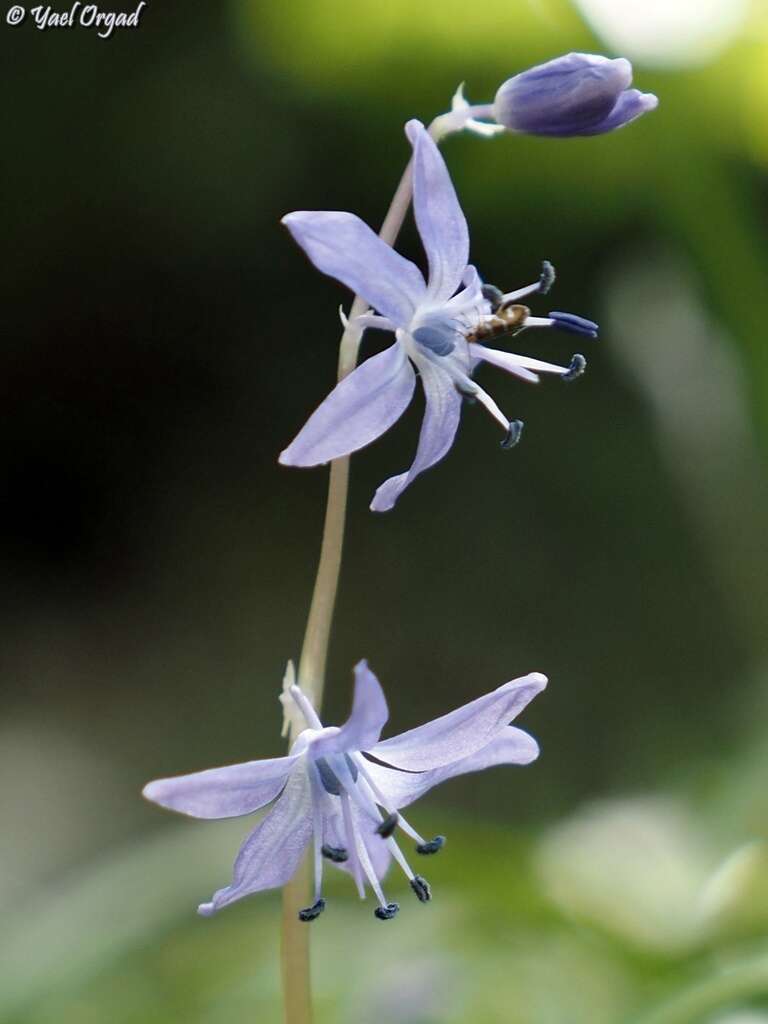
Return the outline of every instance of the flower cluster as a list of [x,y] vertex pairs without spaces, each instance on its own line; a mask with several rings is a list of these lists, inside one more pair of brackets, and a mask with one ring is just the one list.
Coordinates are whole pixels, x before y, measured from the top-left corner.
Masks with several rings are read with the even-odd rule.
[[436,854],[445,841],[441,835],[426,841],[401,814],[403,809],[436,785],[452,777],[501,764],[528,764],[539,755],[535,739],[509,723],[546,684],[546,678],[537,672],[513,681],[434,721],[381,742],[380,734],[388,718],[388,707],[379,682],[364,660],[356,666],[351,716],[342,727],[324,727],[310,701],[297,685],[288,687],[288,696],[305,723],[287,756],[212,769],[189,775],[150,782],[143,795],[160,806],[198,818],[213,819],[252,814],[275,799],[276,803],[245,840],[235,861],[233,881],[198,908],[206,916],[251,893],[282,886],[292,877],[309,842],[313,840],[315,880],[314,903],[299,913],[304,921],[314,920],[326,906],[322,893],[323,863],[325,859],[351,874],[362,899],[367,881],[379,902],[374,914],[380,919],[391,919],[399,908],[385,898],[381,884],[393,857],[405,873],[416,896],[422,903],[431,899],[431,887],[421,875],[414,873],[393,835],[398,828],[415,842],[418,855]]
[[[413,479],[444,457],[453,443],[464,402],[480,403],[503,430],[502,448],[518,442],[523,422],[508,418],[474,376],[485,363],[533,384],[545,373],[569,382],[581,375],[587,362],[580,352],[561,365],[494,347],[490,342],[538,328],[552,328],[588,339],[597,337],[597,324],[576,314],[558,311],[535,316],[523,301],[549,292],[556,274],[547,260],[535,282],[506,292],[483,280],[471,262],[468,226],[435,139],[464,129],[486,136],[508,131],[547,136],[584,136],[614,131],[656,106],[656,97],[630,88],[633,72],[628,61],[574,52],[514,76],[500,87],[492,104],[470,106],[459,89],[450,112],[435,119],[428,130],[416,119],[404,126],[412,149],[413,210],[428,267],[427,276],[350,212],[298,210],[282,221],[315,266],[363,299],[370,309],[344,324],[356,341],[371,327],[392,333],[395,341],[342,378],[279,457],[285,466],[313,466],[346,456],[378,439],[403,414],[414,394],[418,374],[425,397],[425,413],[412,466],[379,485],[370,507],[375,511],[390,510]],[[454,776],[502,764],[526,764],[538,757],[538,745],[528,734],[509,724],[547,682],[538,672],[514,680],[436,720],[389,739],[379,739],[389,711],[376,677],[363,660],[356,666],[353,705],[349,719],[342,727],[324,727],[308,695],[288,677],[281,699],[295,739],[287,756],[238,764],[148,783],[143,795],[163,807],[202,819],[247,815],[274,804],[246,838],[235,861],[232,881],[198,909],[205,916],[247,895],[288,883],[311,841],[314,852],[314,901],[298,914],[303,922],[316,919],[326,906],[321,887],[325,860],[351,874],[362,898],[368,885],[378,899],[375,916],[386,921],[400,908],[385,898],[382,882],[392,859],[399,864],[419,902],[431,900],[429,882],[413,871],[396,838],[397,829],[414,841],[417,855],[433,855],[443,846],[444,836],[424,840],[401,811],[434,786]]]

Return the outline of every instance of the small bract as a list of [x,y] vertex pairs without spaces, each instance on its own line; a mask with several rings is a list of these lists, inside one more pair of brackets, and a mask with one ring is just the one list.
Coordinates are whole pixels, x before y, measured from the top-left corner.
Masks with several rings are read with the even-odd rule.
[[422,876],[413,872],[394,836],[398,828],[415,842],[418,855],[434,854],[443,846],[444,836],[425,840],[402,815],[401,809],[447,778],[501,764],[526,764],[538,757],[538,744],[529,734],[508,724],[546,684],[546,678],[537,672],[512,681],[434,721],[382,742],[379,737],[389,715],[381,684],[363,660],[356,666],[352,714],[342,727],[324,727],[308,698],[297,685],[289,685],[282,699],[294,722],[300,714],[305,724],[286,757],[251,762],[150,782],[143,791],[146,798],[167,808],[198,818],[212,819],[251,814],[276,799],[276,803],[245,840],[235,861],[233,881],[198,908],[204,917],[247,895],[284,885],[291,879],[311,838],[314,844],[315,891],[313,904],[298,913],[302,921],[315,920],[326,906],[322,891],[323,861],[328,861],[351,874],[363,899],[367,880],[378,901],[375,917],[390,920],[400,908],[386,899],[381,884],[392,858],[399,863],[420,903],[431,899],[431,888]]

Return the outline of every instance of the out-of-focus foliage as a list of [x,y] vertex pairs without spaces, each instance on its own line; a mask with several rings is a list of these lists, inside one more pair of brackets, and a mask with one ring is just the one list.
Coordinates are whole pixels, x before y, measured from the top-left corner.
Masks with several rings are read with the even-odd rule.
[[[448,848],[429,868],[437,899],[428,908],[403,900],[401,918],[384,926],[339,883],[313,931],[320,1021],[386,1019],[418,1022],[756,1024],[768,1018],[766,572],[765,452],[768,441],[768,188],[768,16],[764,4],[682,5],[689,30],[667,38],[676,1],[606,4],[557,0],[374,2],[232,0],[229,4],[152,3],[139,31],[100,42],[90,33],[3,26],[4,194],[2,516],[3,695],[0,710],[0,973],[0,1019],[9,1024],[277,1020],[277,901],[267,895],[203,923],[191,909],[225,879],[243,826],[171,823],[137,797],[147,778],[280,753],[278,691],[286,659],[297,655],[318,548],[325,472],[281,470],[275,457],[333,381],[341,288],[311,271],[278,224],[291,208],[346,208],[379,222],[407,155],[401,124],[441,112],[461,79],[472,101],[489,100],[504,77],[571,48],[607,52],[625,38],[640,88],[660,95],[659,111],[611,137],[576,140],[450,138],[444,150],[472,229],[472,255],[487,279],[509,287],[532,279],[544,257],[560,272],[551,303],[602,322],[585,379],[572,387],[493,381],[504,410],[527,421],[523,444],[501,454],[493,427],[469,408],[452,455],[415,485],[395,514],[373,518],[365,508],[375,483],[410,463],[420,410],[353,462],[349,531],[325,720],[339,721],[348,707],[350,665],[367,655],[391,695],[393,731],[411,726],[527,670],[546,670],[552,685],[522,723],[541,739],[542,759],[530,768],[451,783],[418,813],[453,821]],[[530,336],[530,354],[562,360],[568,339]],[[412,228],[404,230],[402,249],[421,260]]]

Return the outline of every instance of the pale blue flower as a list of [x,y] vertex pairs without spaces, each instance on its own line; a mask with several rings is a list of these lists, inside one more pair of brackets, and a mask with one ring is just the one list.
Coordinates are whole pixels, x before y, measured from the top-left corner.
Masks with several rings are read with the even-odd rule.
[[367,881],[379,902],[374,914],[381,919],[392,918],[399,908],[385,899],[381,883],[393,857],[404,871],[417,898],[424,903],[432,894],[424,878],[413,872],[393,835],[397,828],[415,841],[418,854],[433,854],[443,846],[443,836],[426,841],[403,816],[400,810],[447,778],[501,764],[528,764],[538,756],[537,742],[525,732],[508,724],[546,684],[546,678],[537,672],[512,681],[435,721],[380,742],[380,734],[388,718],[387,704],[379,682],[364,660],[356,666],[352,714],[342,727],[323,727],[308,697],[295,685],[287,687],[291,702],[290,718],[300,714],[305,725],[285,757],[256,761],[150,782],[143,795],[164,807],[198,818],[212,819],[251,814],[275,800],[273,807],[246,838],[235,861],[233,881],[198,908],[206,916],[247,895],[284,885],[293,876],[311,839],[314,847],[315,894],[313,904],[299,913],[302,920],[314,920],[326,906],[321,892],[324,859],[351,873],[362,899]]
[[570,53],[529,69],[507,80],[498,90],[490,113],[498,124],[511,131],[545,136],[574,136],[602,134],[623,126],[656,107],[659,101],[654,94],[644,94],[630,87],[632,80],[632,65],[624,58],[609,59],[601,55]]
[[[289,214],[282,220],[316,266],[363,297],[378,314],[359,317],[353,326],[363,330],[371,326],[394,332],[397,341],[384,351],[366,360],[335,387],[279,458],[284,465],[314,466],[348,454],[374,441],[396,422],[412,399],[418,370],[427,404],[416,456],[409,470],[387,480],[377,490],[370,508],[376,511],[387,511],[416,476],[440,460],[451,447],[458,427],[463,397],[478,400],[503,427],[506,447],[517,441],[522,423],[510,421],[471,376],[479,362],[488,362],[529,381],[538,381],[538,373],[553,373],[570,380],[583,365],[583,356],[567,367],[490,348],[471,339],[472,334],[492,323],[500,305],[510,306],[529,294],[549,288],[554,276],[548,263],[539,282],[503,295],[495,289],[485,289],[474,267],[469,264],[469,237],[466,221],[440,151],[419,121],[410,121],[405,128],[414,151],[413,167],[414,215],[430,268],[427,283],[416,265],[396,252],[355,215],[346,212],[302,211]],[[552,314],[545,318],[531,317],[523,306],[517,330],[534,326],[555,327],[592,337],[596,335],[596,324],[570,314]]]

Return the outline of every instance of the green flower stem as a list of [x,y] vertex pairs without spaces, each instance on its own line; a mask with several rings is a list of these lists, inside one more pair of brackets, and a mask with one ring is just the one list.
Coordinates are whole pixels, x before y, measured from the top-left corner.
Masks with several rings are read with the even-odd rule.
[[684,989],[664,1004],[649,1013],[636,1018],[635,1024],[699,1024],[717,1010],[737,1006],[756,998],[768,999],[768,953],[737,963]]
[[298,911],[310,904],[311,880],[311,860],[308,853],[303,859],[298,871],[283,890],[282,908],[281,957],[281,974],[283,997],[284,1024],[312,1024],[312,1012],[309,937],[310,925],[299,920]]
[[[328,647],[337,592],[342,557],[349,478],[349,456],[332,460],[319,563],[298,668],[298,683],[310,697],[316,709],[320,712],[325,681]],[[310,926],[298,919],[298,910],[311,904],[311,879],[310,858],[307,854],[296,876],[283,888],[281,960],[285,1024],[312,1024],[309,942]],[[378,235],[388,244],[394,245],[412,200],[412,161],[408,162]],[[367,303],[359,296],[355,296],[340,343],[337,379],[341,380],[356,368],[362,332],[354,328],[354,318],[367,311]],[[454,128],[438,118],[433,121],[430,130],[437,142]],[[289,742],[295,738],[291,729]]]
[[[310,696],[316,709],[320,711],[324,687],[329,640],[341,566],[349,479],[349,456],[332,461],[330,468],[329,484],[319,563],[298,669],[298,683]],[[298,910],[311,904],[311,881],[310,858],[307,854],[297,874],[283,889],[281,961],[285,1024],[312,1024],[309,941],[311,925],[298,920]],[[339,382],[356,367],[361,333],[352,327],[353,318],[365,312],[367,305],[363,298],[356,296],[351,307],[348,324],[341,337],[337,377]],[[412,194],[410,162],[400,182],[380,231],[380,236],[391,245],[395,241],[408,209]],[[290,742],[295,738],[291,729]]]

